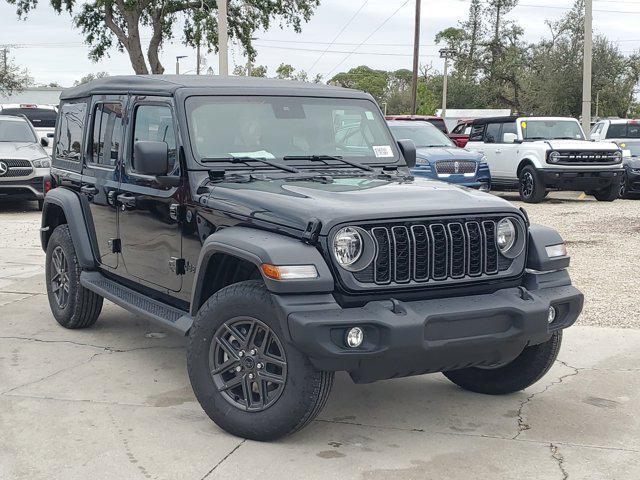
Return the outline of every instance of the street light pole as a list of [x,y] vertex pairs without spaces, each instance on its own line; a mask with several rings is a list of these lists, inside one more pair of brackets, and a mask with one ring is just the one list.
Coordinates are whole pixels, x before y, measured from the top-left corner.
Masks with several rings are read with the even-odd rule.
[[219,75],[224,76],[228,76],[228,32],[227,9],[227,0],[218,0],[218,41],[219,63]]
[[451,49],[444,48],[440,50],[440,57],[444,59],[443,79],[442,102],[442,109],[441,116],[443,119],[446,117],[447,103],[447,92],[448,70],[448,60],[455,52]]
[[183,55],[181,56],[176,56],[175,73],[177,75],[181,74],[180,73],[180,68],[179,61],[184,58],[186,58],[187,57]]
[[582,121],[582,127],[588,139],[591,128],[592,80],[592,42],[593,38],[592,25],[592,0],[585,0],[584,35],[583,77]]
[[411,93],[411,114],[415,115],[417,111],[417,84],[418,80],[419,58],[420,25],[420,16],[421,0],[416,0],[415,9],[414,43],[413,58],[412,88]]

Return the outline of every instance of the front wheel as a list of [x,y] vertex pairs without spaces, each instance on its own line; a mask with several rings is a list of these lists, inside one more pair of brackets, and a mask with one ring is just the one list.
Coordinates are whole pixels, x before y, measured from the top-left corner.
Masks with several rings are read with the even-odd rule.
[[626,198],[628,193],[627,181],[627,177],[626,174],[624,174],[620,183],[619,192],[619,198]]
[[593,195],[598,201],[611,202],[615,200],[619,197],[620,193],[620,185],[616,182],[612,182],[609,187],[599,190],[593,192]]
[[200,404],[209,417],[220,427],[233,435],[259,441],[269,441],[291,434],[307,425],[322,409],[329,395],[333,381],[333,372],[317,371],[307,358],[292,345],[286,342],[269,293],[262,282],[253,280],[238,283],[224,288],[212,296],[199,310],[190,333],[187,351],[187,360],[189,375],[194,392]]
[[546,191],[545,186],[536,169],[531,165],[527,165],[522,170],[519,177],[519,192],[522,200],[527,203],[538,203],[542,201],[546,195]]
[[556,359],[561,345],[562,332],[558,331],[553,334],[549,340],[541,344],[526,347],[521,354],[508,364],[493,368],[482,368],[474,367],[446,372],[443,374],[455,384],[467,390],[483,394],[498,395],[513,393],[525,389],[540,380],[548,371]]

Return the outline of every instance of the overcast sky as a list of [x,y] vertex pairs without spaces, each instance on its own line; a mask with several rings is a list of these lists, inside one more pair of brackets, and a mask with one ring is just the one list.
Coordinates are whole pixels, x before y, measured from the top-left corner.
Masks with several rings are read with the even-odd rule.
[[[256,32],[257,64],[266,65],[272,75],[280,63],[284,62],[308,71],[311,76],[320,73],[327,79],[336,73],[363,64],[383,69],[411,68],[413,30],[414,0],[323,0],[310,22],[304,25],[300,35],[276,27],[267,32]],[[64,86],[72,85],[73,81],[90,72],[107,71],[112,75],[133,73],[126,55],[113,50],[108,58],[99,63],[93,63],[87,57],[88,49],[79,30],[73,27],[69,14],[56,15],[46,0],[42,0],[36,11],[24,21],[17,20],[14,7],[0,0],[0,44],[15,45],[9,52],[17,64],[27,68],[37,83],[56,82]],[[636,27],[640,18],[640,0],[594,0],[594,29],[620,44],[621,51],[628,53],[640,47],[640,33]],[[421,64],[432,63],[437,70],[441,66],[434,40],[436,33],[465,19],[468,13],[469,0],[423,0],[421,20]],[[536,41],[549,33],[544,21],[559,19],[572,4],[571,0],[523,0],[506,18],[518,22],[525,30],[525,40]],[[181,62],[181,73],[193,73],[195,66],[195,52],[181,44],[177,28],[176,39],[164,46],[160,56],[167,73],[174,73],[176,55],[188,55]],[[246,59],[241,48],[231,45],[230,65],[245,65]],[[365,5],[333,45],[329,44],[363,4]],[[217,73],[218,59],[213,53],[206,58]]]

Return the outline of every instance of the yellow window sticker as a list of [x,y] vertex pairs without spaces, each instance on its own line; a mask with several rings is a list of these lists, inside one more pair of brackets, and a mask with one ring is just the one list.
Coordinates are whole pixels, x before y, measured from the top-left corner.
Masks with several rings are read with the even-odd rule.
[[522,121],[524,122],[521,122],[521,125],[522,129],[526,129],[527,128],[527,124],[526,121]]

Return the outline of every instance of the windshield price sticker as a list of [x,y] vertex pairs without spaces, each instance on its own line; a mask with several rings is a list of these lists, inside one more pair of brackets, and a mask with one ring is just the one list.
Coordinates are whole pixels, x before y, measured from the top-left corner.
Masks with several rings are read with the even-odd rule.
[[390,146],[388,145],[385,145],[381,146],[374,146],[372,147],[376,158],[393,157],[393,152]]

